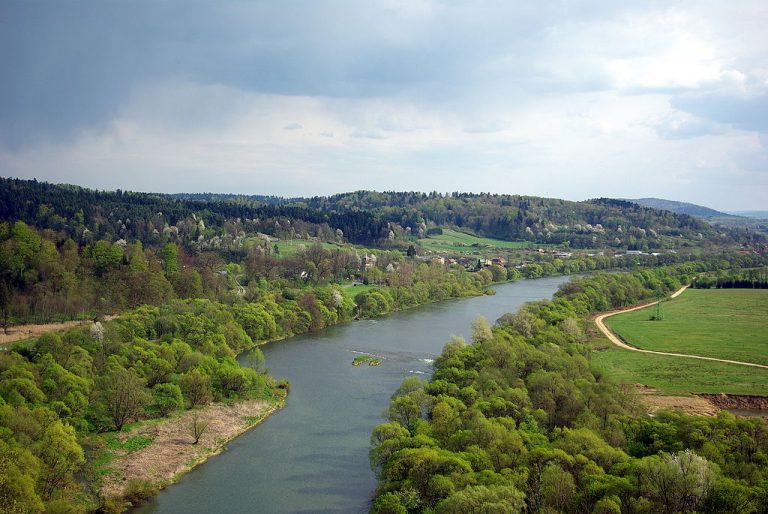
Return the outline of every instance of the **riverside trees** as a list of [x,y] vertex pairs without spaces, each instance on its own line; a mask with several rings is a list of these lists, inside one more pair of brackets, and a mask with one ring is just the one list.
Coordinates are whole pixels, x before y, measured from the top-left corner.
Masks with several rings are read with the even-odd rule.
[[451,341],[435,363],[435,372],[430,382],[420,387],[408,382],[394,395],[387,422],[375,429],[371,438],[371,463],[380,481],[373,510],[377,512],[637,512],[764,512],[768,491],[768,425],[763,419],[739,419],[723,411],[716,419],[666,412],[647,418],[631,392],[617,387],[589,363],[589,350],[582,340],[586,316],[595,310],[616,307],[654,297],[658,287],[670,290],[702,269],[699,264],[685,264],[664,269],[581,278],[563,286],[552,301],[529,303],[515,316],[502,316],[489,338],[479,338],[472,344]]

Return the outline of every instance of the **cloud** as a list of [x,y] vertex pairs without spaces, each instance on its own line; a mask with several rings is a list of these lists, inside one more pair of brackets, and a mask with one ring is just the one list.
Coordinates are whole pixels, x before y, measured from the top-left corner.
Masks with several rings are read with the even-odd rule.
[[464,128],[464,132],[471,134],[486,134],[490,133],[503,132],[509,128],[509,123],[501,120],[493,120],[486,123],[478,125],[469,126]]
[[685,139],[717,135],[727,132],[728,127],[722,124],[699,118],[684,112],[678,111],[674,111],[664,115],[657,119],[647,123],[662,139]]
[[[318,194],[358,188],[409,189],[489,190],[579,198],[612,195],[633,198],[639,186],[647,196],[670,196],[720,207],[724,197],[761,202],[754,194],[765,184],[758,171],[765,167],[766,102],[768,47],[764,37],[762,1],[687,3],[592,0],[577,3],[447,2],[442,0],[349,2],[337,0],[281,2],[160,3],[141,0],[124,4],[79,2],[54,3],[43,9],[32,3],[7,4],[0,25],[0,169],[7,174],[126,189],[250,191],[283,194]],[[715,176],[714,169],[732,181],[726,188]]]
[[701,93],[693,93],[677,96],[672,99],[672,106],[718,123],[728,124],[737,129],[764,133],[768,133],[768,88],[753,92],[746,92],[730,90]]
[[387,139],[387,136],[383,133],[379,131],[373,130],[360,129],[359,128],[350,132],[349,136],[353,138],[360,139],[365,139],[382,140]]

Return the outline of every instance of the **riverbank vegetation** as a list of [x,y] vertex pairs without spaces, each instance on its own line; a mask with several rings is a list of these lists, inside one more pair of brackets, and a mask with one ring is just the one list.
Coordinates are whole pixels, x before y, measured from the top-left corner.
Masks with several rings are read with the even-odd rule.
[[[141,307],[107,323],[97,322],[62,334],[45,334],[36,340],[16,344],[11,351],[0,354],[0,460],[4,463],[0,510],[11,512],[34,512],[66,503],[74,512],[122,504],[98,495],[101,478],[111,470],[95,457],[102,443],[112,441],[136,421],[166,418],[180,411],[203,408],[212,402],[231,402],[244,399],[277,402],[285,395],[287,384],[278,383],[264,372],[262,355],[231,308],[205,300],[172,301],[162,307]],[[251,351],[250,366],[244,368],[233,357],[244,350]],[[128,449],[138,450],[148,441],[127,439]],[[103,439],[95,434],[116,434]]]
[[371,437],[371,463],[380,480],[373,508],[376,512],[468,512],[492,509],[501,512],[762,512],[768,501],[768,426],[763,419],[739,419],[723,412],[713,419],[666,412],[648,418],[631,389],[618,387],[591,360],[587,318],[592,312],[625,306],[672,291],[708,267],[699,263],[658,269],[581,278],[563,286],[552,301],[530,303],[516,313],[501,317],[492,331],[468,344],[457,341],[449,342],[435,364],[435,373],[427,384],[409,378],[394,394],[387,415],[389,421],[376,428]]

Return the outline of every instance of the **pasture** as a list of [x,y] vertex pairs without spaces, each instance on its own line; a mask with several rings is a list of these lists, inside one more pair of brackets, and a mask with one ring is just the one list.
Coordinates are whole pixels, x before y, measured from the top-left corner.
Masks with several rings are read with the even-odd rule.
[[642,384],[653,387],[666,394],[713,393],[768,395],[768,370],[732,364],[634,352],[618,348],[605,339],[601,339],[601,350],[591,353],[591,360],[594,366],[601,370],[615,382],[630,384]]
[[496,239],[481,237],[449,229],[443,229],[443,234],[429,235],[431,236],[419,240],[419,244],[423,247],[431,250],[441,252],[464,253],[480,253],[486,250],[508,250],[525,248],[535,246],[535,244],[527,241],[505,241]]
[[[661,303],[662,320],[650,322],[649,318],[655,311],[655,306],[606,318],[605,324],[627,343],[643,349],[696,355],[764,364],[768,364],[768,290],[752,289],[687,289],[680,297]],[[768,371],[761,371],[768,376]],[[638,354],[641,358],[647,355]]]

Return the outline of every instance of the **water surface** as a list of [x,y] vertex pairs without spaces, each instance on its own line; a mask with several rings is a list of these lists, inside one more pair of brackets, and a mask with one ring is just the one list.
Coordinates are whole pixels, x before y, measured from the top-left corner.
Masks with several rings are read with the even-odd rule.
[[[496,286],[497,295],[449,301],[417,308],[378,319],[352,322],[322,331],[268,344],[262,347],[270,373],[276,377],[290,379],[291,388],[286,407],[249,432],[229,443],[229,450],[198,467],[136,512],[145,513],[228,513],[367,512],[377,482],[368,464],[369,437],[373,428],[381,422],[391,394],[405,377],[415,374],[427,378],[431,371],[431,364],[452,334],[470,338],[472,319],[482,314],[492,322],[504,313],[514,311],[524,302],[549,298],[568,277],[550,277]],[[380,367],[352,366],[351,362],[359,353],[373,354],[384,358]]]

